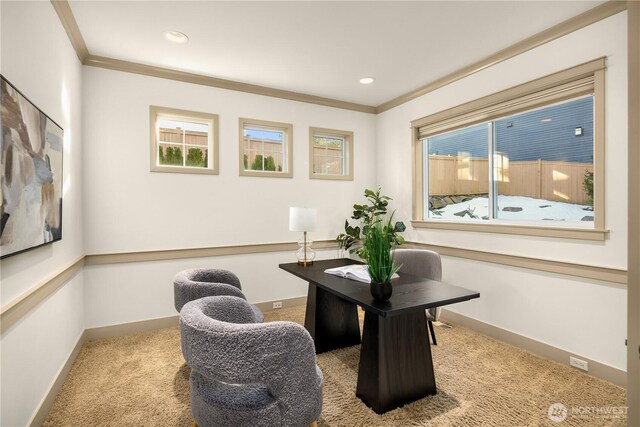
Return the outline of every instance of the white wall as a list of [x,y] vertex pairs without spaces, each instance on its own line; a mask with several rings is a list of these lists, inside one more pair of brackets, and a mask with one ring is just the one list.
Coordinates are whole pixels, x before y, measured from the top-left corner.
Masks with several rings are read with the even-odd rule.
[[[366,114],[82,66],[81,67],[50,2],[0,2],[2,42],[0,72],[65,129],[63,240],[1,261],[0,301],[3,305],[86,253],[91,254],[293,241],[300,236],[287,230],[288,206],[317,206],[320,224],[312,239],[332,239],[338,232],[365,188],[381,183],[385,193],[393,197],[399,219],[409,220],[411,210],[411,155],[409,121],[603,55],[608,56],[607,89],[606,215],[611,237],[604,243],[438,230],[406,230],[407,239],[436,244],[626,269],[626,161],[626,80],[626,14],[622,13],[376,116]],[[239,275],[249,301],[257,302],[305,295],[307,285],[278,269],[276,264],[293,261],[291,252],[96,266],[89,266],[4,333],[1,338],[1,425],[26,425],[84,329],[174,315],[171,278],[183,268],[206,266],[229,268]],[[460,313],[619,368],[625,369],[624,343],[626,289],[605,283],[446,257],[443,261],[445,281],[481,291],[482,298],[451,307]],[[149,173],[149,104],[220,114],[220,176]],[[294,179],[238,177],[238,117],[287,122],[294,124]],[[355,178],[354,182],[308,180],[308,126],[353,130],[355,137]],[[333,251],[319,251],[320,258],[334,257]]]
[[[578,263],[588,265],[626,269],[627,203],[626,177],[627,91],[626,16],[626,12],[616,15],[456,82],[379,115],[377,121],[377,176],[384,189],[403,207],[398,212],[399,218],[411,218],[411,144],[410,121],[602,56],[607,56],[606,89],[606,226],[610,231],[608,240],[601,242],[442,230],[409,229],[405,237],[411,240],[439,245]],[[626,289],[604,283],[445,257],[443,281],[480,291],[480,299],[449,307],[462,314],[624,370],[626,366],[624,339],[626,334]]]
[[[288,231],[288,207],[293,206],[318,207],[318,227],[309,237],[316,240],[333,239],[339,233],[355,202],[364,201],[363,190],[375,185],[375,115],[362,113],[90,67],[85,67],[83,77],[84,116],[83,121],[85,180],[84,209],[87,224],[85,239],[87,254],[222,246],[297,241],[302,234]],[[294,261],[292,253],[272,254],[88,267],[86,271],[86,302],[88,327],[174,315],[171,279],[180,269],[211,265],[230,269],[240,276],[245,294],[251,303],[306,295],[301,281],[287,276],[277,269],[277,263]],[[219,114],[220,174],[216,176],[149,172],[149,105],[154,105]],[[263,178],[239,176],[239,117],[293,123],[293,178]],[[354,181],[309,180],[309,126],[354,131]]]
[[[333,238],[339,231],[344,219],[365,188],[374,184],[375,150],[375,119],[373,115],[149,77],[89,67],[84,68],[84,81],[85,199],[85,213],[87,217],[86,249],[88,254],[148,250],[279,242],[297,240],[297,235],[288,231],[288,207],[302,205],[317,207],[319,225],[313,239]],[[220,176],[149,172],[149,104],[219,114],[220,128]],[[238,176],[239,117],[293,123],[293,178],[262,178]],[[355,181],[309,180],[308,173],[308,126],[323,127],[354,131]]]
[[[4,305],[55,272],[84,255],[83,240],[81,141],[81,66],[50,2],[0,2],[1,17],[1,74],[64,129],[63,240],[2,260],[0,264],[0,301]],[[1,409],[0,424],[8,426],[24,425],[30,419],[83,330],[83,276],[80,272],[60,290],[51,296],[1,335]]]
[[[238,275],[247,299],[252,302],[276,301],[294,297],[307,296],[307,283],[278,268],[278,264],[296,262],[294,251],[272,253],[177,260],[88,266],[84,268],[85,280],[85,320],[87,328],[99,327],[178,315],[174,306],[172,278],[179,271],[191,268],[221,268],[231,270]],[[337,252],[333,250],[322,250],[317,252],[317,259],[335,258]]]

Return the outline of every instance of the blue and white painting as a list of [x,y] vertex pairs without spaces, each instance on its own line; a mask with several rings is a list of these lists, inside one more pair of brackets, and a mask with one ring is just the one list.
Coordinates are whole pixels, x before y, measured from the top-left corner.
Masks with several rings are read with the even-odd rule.
[[1,95],[0,169],[2,206],[0,213],[0,257],[4,258],[39,246],[62,239],[63,136],[63,129],[35,106],[12,85],[0,75]]

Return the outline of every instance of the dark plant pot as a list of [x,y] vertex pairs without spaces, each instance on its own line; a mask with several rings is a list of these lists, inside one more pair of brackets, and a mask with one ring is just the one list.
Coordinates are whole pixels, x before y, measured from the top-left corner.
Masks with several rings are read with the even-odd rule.
[[393,289],[392,288],[392,284],[389,282],[384,283],[370,282],[370,291],[374,299],[379,302],[384,302],[388,301],[392,294]]

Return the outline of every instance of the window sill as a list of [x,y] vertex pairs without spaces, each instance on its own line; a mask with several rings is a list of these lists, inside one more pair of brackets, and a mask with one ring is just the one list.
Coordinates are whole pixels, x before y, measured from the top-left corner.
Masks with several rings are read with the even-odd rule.
[[411,220],[413,228],[443,229],[452,230],[507,234],[535,236],[538,237],[546,237],[563,238],[585,240],[604,241],[610,231],[605,229],[556,227],[550,226],[536,226],[496,224],[487,224],[433,221],[417,220]]
[[334,180],[349,181],[353,181],[353,176],[351,175],[340,175],[320,174],[312,174],[308,177],[311,179],[324,180]]
[[281,178],[292,178],[294,173],[290,172],[282,172],[264,171],[242,170],[241,168],[239,176],[244,176],[258,177]]
[[173,166],[152,166],[150,170],[151,172],[172,173],[197,174],[218,175],[218,171],[216,169],[206,168],[189,167]]

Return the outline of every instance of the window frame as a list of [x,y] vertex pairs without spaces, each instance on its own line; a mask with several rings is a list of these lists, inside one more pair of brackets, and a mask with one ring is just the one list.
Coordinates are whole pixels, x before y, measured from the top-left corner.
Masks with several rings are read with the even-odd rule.
[[[199,174],[219,175],[218,137],[219,127],[217,114],[214,114],[149,105],[150,121],[150,172],[176,173]],[[208,144],[207,146],[209,163],[206,168],[175,165],[159,165],[159,150],[160,143],[157,122],[159,117],[175,120],[181,120],[205,123],[209,125]],[[182,154],[186,158],[187,154],[186,152]]]
[[[309,127],[309,179],[336,180],[353,181],[354,177],[353,170],[353,132],[331,129],[315,127]],[[347,173],[339,175],[329,174],[318,174],[314,172],[314,157],[315,139],[316,135],[342,138],[346,146],[342,148],[343,158],[343,166],[347,169]]]
[[[270,121],[245,118],[239,118],[239,175],[243,176],[281,178],[293,178],[293,124]],[[244,170],[244,155],[246,154],[244,148],[244,129],[246,125],[272,129],[276,131],[283,131],[284,138],[283,145],[285,151],[283,154],[283,161],[286,161],[286,172],[283,164],[283,171],[271,171],[249,170]]]
[[[606,58],[603,57],[478,99],[416,120],[411,122],[413,191],[412,204],[412,224],[414,228],[442,229],[524,235],[604,241],[608,232],[605,228],[604,159],[605,149],[605,82]],[[462,221],[425,218],[424,202],[426,181],[424,175],[425,170],[424,147],[423,139],[429,136],[495,120],[499,118],[543,107],[583,96],[589,94],[593,94],[594,110],[594,158],[593,162],[594,180],[594,220],[592,228],[552,224],[528,224],[524,221],[513,221],[494,219],[490,222]]]

